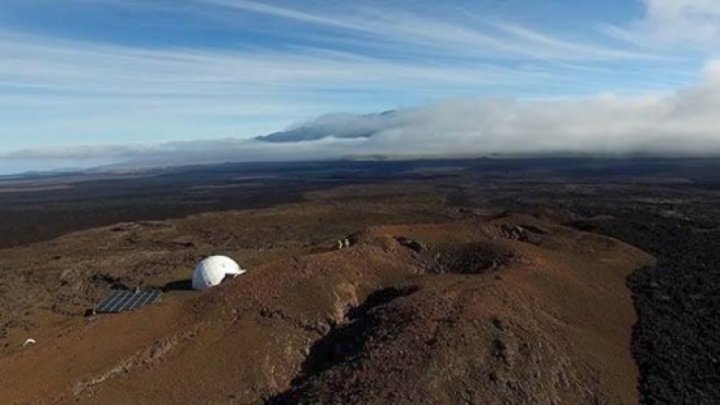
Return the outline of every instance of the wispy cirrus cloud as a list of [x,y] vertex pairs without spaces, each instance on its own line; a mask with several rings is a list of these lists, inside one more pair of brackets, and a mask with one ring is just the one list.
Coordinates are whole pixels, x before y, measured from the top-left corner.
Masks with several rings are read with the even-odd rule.
[[[309,27],[324,28],[324,43],[328,45],[337,42],[374,47],[382,46],[403,54],[420,49],[430,58],[434,55],[452,55],[465,59],[489,58],[562,60],[569,61],[646,60],[662,59],[668,57],[657,50],[644,49],[634,45],[609,44],[600,37],[595,40],[563,38],[547,32],[504,20],[499,17],[470,11],[463,7],[462,12],[438,13],[439,9],[454,10],[453,3],[444,4],[440,7],[420,7],[410,12],[393,1],[360,3],[356,2],[341,3],[305,2],[301,5],[296,2],[261,2],[250,0],[186,0],[178,2],[122,0],[75,0],[118,7],[144,7],[178,13],[200,13],[209,18],[215,17],[232,26],[232,12],[239,16],[257,15],[295,23]],[[237,20],[239,24],[252,24],[252,18]],[[291,36],[298,37],[294,31]]]
[[392,83],[401,86],[424,82],[433,86],[444,85],[473,86],[520,79],[531,74],[538,76],[530,71],[478,63],[455,63],[451,66],[423,61],[398,61],[364,56],[345,52],[300,47],[293,52],[251,49],[229,50],[177,49],[150,50],[73,41],[60,41],[21,35],[5,35],[0,34],[0,49],[5,61],[0,67],[0,80],[8,86],[74,90],[78,92],[95,90],[122,93],[144,88],[172,95],[194,94],[232,94],[233,87],[298,89],[349,88],[373,89]]
[[370,40],[396,44],[399,49],[418,46],[426,50],[475,58],[492,56],[515,59],[520,58],[533,58],[563,60],[654,59],[661,58],[661,55],[630,47],[615,47],[580,41],[557,38],[549,34],[516,24],[499,23],[492,18],[481,18],[445,20],[435,17],[391,8],[369,8],[352,4],[334,12],[326,11],[302,11],[294,6],[280,6],[246,0],[194,0],[199,4],[247,13],[256,13],[307,24],[323,26],[342,31],[343,36],[363,36]]
[[393,91],[397,94],[437,94],[489,86],[508,86],[529,85],[539,78],[551,79],[553,73],[479,63],[435,64],[422,61],[397,61],[323,49],[303,48],[290,52],[250,49],[218,50],[177,48],[165,49],[141,49],[124,46],[55,39],[12,33],[0,33],[0,89],[1,118],[0,135],[4,139],[47,139],[42,143],[61,144],[71,135],[75,142],[106,141],[120,137],[138,140],[149,137],[175,139],[209,136],[251,136],[305,117],[336,109],[339,104],[354,102],[354,108],[366,109],[378,93]]

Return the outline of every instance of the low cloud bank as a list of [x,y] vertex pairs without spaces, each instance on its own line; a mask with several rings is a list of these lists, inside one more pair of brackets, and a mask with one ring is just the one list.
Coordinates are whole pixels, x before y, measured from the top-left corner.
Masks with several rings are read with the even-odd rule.
[[279,132],[248,139],[232,139],[169,143],[150,146],[94,146],[25,150],[0,155],[0,160],[17,159],[100,159],[110,158],[135,164],[178,164],[238,161],[273,161],[341,158],[350,155],[380,154],[394,156],[486,155],[496,153],[550,153],[554,152],[612,154],[638,153],[670,155],[720,155],[720,62],[708,64],[702,84],[670,93],[637,97],[624,97],[604,95],[591,98],[547,101],[520,101],[508,99],[463,99],[449,100],[425,107],[403,109],[368,115],[342,114],[326,115]]
[[400,110],[376,115],[354,116],[325,116],[284,132],[256,139],[260,141],[295,142],[332,138],[337,140],[349,138],[365,138],[364,142],[354,146],[362,153],[410,154],[517,153],[574,152],[588,153],[713,154],[720,153],[720,63],[715,62],[708,65],[703,83],[696,87],[678,90],[672,93],[637,97],[620,97],[609,94],[591,98],[556,101],[476,100],[451,100],[425,107]]

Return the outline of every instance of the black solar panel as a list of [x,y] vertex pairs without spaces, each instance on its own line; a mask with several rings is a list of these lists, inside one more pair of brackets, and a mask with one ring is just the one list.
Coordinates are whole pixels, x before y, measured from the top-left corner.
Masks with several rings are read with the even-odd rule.
[[119,312],[130,311],[142,306],[156,302],[160,297],[161,293],[158,291],[143,291],[139,292],[129,291],[119,291],[112,294],[95,307],[95,311],[99,313],[115,313]]

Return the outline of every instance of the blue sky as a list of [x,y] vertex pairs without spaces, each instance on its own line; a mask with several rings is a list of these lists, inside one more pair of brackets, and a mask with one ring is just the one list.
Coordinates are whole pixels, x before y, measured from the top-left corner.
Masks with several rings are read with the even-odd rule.
[[[556,148],[618,150],[655,143],[657,139],[645,137],[629,146],[611,143],[644,127],[641,122],[685,101],[687,95],[714,101],[715,58],[720,37],[720,2],[712,0],[541,0],[360,1],[140,0],[5,0],[0,11],[0,140],[0,173],[70,166],[87,166],[119,161],[186,161],[190,155],[197,161],[331,158],[357,153],[416,154],[456,154],[481,143],[493,146],[470,148],[475,153],[513,151],[530,139],[530,151]],[[679,109],[664,117],[677,128],[676,132],[658,134],[663,140],[692,134],[699,142],[716,141],[708,128],[714,124],[707,116],[677,116]],[[299,126],[311,128],[322,124],[329,136],[297,145],[265,145],[250,138]],[[398,116],[371,123],[378,136],[351,137],[340,134],[350,125],[366,125],[349,116],[397,109]],[[582,123],[551,121],[551,111],[579,106],[601,106],[603,113]],[[613,107],[636,113],[623,119],[628,128],[606,128],[609,138],[589,130],[611,115]],[[425,148],[402,150],[409,132],[422,133]],[[453,113],[470,111],[481,118],[458,124]],[[541,121],[549,134],[530,133],[528,123]]]

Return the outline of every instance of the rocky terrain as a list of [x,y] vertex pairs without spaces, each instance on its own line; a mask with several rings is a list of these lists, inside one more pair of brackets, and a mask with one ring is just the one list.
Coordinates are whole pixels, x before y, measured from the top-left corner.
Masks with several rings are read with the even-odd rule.
[[[352,234],[352,247],[334,251],[329,243],[303,244],[292,238],[275,240],[251,225],[259,220],[269,232],[288,215],[303,215],[306,227],[331,213],[308,204],[265,210],[208,214],[175,221],[123,224],[69,235],[60,239],[5,252],[3,275],[24,275],[12,289],[26,291],[32,299],[3,293],[3,305],[12,304],[19,323],[3,340],[8,345],[0,362],[0,402],[185,402],[208,401],[291,403],[299,402],[516,403],[635,403],[636,368],[630,354],[631,328],[635,320],[631,297],[623,279],[634,269],[652,263],[651,256],[618,241],[525,216],[505,216],[425,224],[368,226]],[[160,303],[132,313],[82,317],[82,310],[113,287],[167,286],[189,274],[192,264],[208,250],[208,241],[223,238],[240,223],[246,231],[225,244],[227,252],[250,266],[250,273],[209,292],[168,291]],[[33,256],[33,272],[17,269],[18,262]],[[18,343],[31,335],[38,342],[34,347],[18,348]],[[516,236],[526,232],[536,235],[532,242]],[[416,249],[399,242],[399,237],[416,242]],[[273,240],[279,245],[262,247],[262,239]],[[52,260],[62,252],[71,257]]]
[[[137,179],[96,180],[54,179],[62,188],[0,183],[3,237],[0,263],[0,403],[195,402],[346,403],[718,403],[720,343],[715,328],[720,318],[714,292],[717,285],[720,191],[712,163],[691,161],[619,163],[511,160],[381,164],[307,165],[298,174],[274,172],[273,180],[246,179],[232,168]],[[187,290],[192,269],[203,256],[226,253],[251,270],[245,275],[205,294]],[[113,290],[139,288],[164,290],[161,302],[130,314],[88,316],[87,310]],[[337,239],[352,240],[350,249],[337,250]],[[22,347],[28,337],[38,343]],[[150,209],[137,210],[143,200]]]

